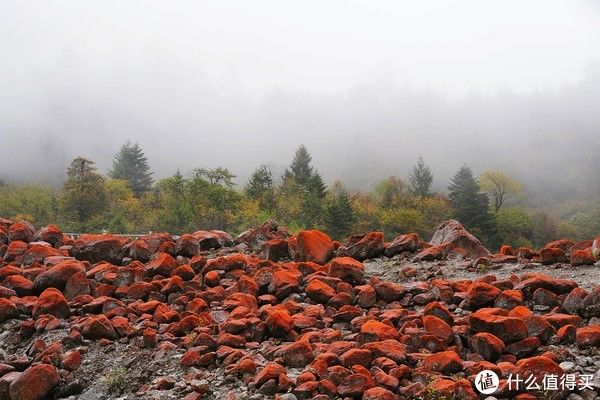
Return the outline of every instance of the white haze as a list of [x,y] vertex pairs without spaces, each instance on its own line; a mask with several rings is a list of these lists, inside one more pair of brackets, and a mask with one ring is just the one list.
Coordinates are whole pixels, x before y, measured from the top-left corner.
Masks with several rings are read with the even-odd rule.
[[367,188],[389,174],[404,176],[419,154],[424,156],[435,174],[437,188],[444,188],[453,171],[466,162],[479,172],[487,168],[501,168],[526,181],[537,193],[547,191],[560,198],[575,194],[593,194],[600,189],[600,6],[595,1],[468,1],[197,1],[1,1],[0,8],[0,177],[9,180],[28,180],[57,184],[70,160],[80,154],[95,160],[103,173],[110,167],[112,155],[128,139],[141,143],[158,178],[199,167],[226,166],[238,175],[241,184],[255,166],[266,161],[278,172],[287,165],[297,145],[306,144],[313,155],[314,164],[328,180],[342,179],[352,186]]

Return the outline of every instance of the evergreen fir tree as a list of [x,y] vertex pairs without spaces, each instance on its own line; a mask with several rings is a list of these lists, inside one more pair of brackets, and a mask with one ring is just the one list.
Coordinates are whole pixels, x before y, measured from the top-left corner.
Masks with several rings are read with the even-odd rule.
[[130,187],[137,197],[141,196],[145,192],[149,190],[152,184],[152,173],[149,168],[148,161],[143,152],[142,148],[136,143],[128,142],[123,145],[118,153],[114,155],[112,170],[109,171],[109,176],[114,179],[122,179],[127,181]]
[[498,239],[495,221],[489,210],[489,200],[487,194],[480,192],[480,187],[478,182],[473,175],[472,171],[468,166],[464,165],[454,175],[448,188],[449,192],[448,196],[453,208],[453,216],[469,230],[489,245],[495,246]]
[[286,170],[285,175],[292,175],[294,178],[301,186],[306,187],[310,179],[313,174],[313,169],[310,163],[312,158],[307,149],[304,145],[301,145],[296,151],[292,162],[289,170]]
[[425,164],[423,158],[419,156],[417,163],[413,168],[408,177],[411,189],[413,193],[422,199],[431,195],[430,190],[433,178],[432,174],[429,167]]
[[306,187],[306,191],[311,194],[315,195],[319,199],[324,199],[327,193],[327,188],[322,177],[318,171],[314,171],[308,180]]
[[255,170],[246,186],[245,191],[247,196],[255,200],[259,200],[260,207],[267,210],[275,208],[275,194],[273,184],[273,174],[269,167],[263,164],[261,165]]
[[304,196],[303,207],[304,222],[307,227],[319,228],[323,222],[324,206],[324,200],[327,193],[327,188],[320,174],[316,170],[310,176],[304,188]]
[[354,213],[349,195],[345,191],[341,191],[331,202],[326,209],[325,223],[327,231],[332,238],[336,239],[342,239],[350,234],[354,219]]

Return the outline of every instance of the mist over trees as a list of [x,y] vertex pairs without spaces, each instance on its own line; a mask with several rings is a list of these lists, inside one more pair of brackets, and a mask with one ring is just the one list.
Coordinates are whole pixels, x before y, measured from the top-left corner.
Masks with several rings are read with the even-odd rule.
[[[170,96],[183,98],[203,109],[197,113],[190,109],[172,109],[166,101],[155,96],[153,81],[137,89],[141,107],[130,111],[127,118],[119,117],[118,109],[127,109],[126,95],[113,99],[100,110],[85,107],[86,101],[71,104],[59,114],[38,113],[34,102],[25,114],[9,114],[0,123],[5,151],[21,156],[0,159],[0,176],[8,183],[41,183],[60,187],[65,167],[79,154],[93,155],[101,172],[110,169],[113,155],[132,133],[152,163],[155,179],[165,178],[178,168],[186,174],[201,165],[225,165],[237,175],[236,184],[244,185],[256,166],[267,161],[277,178],[284,172],[294,149],[303,143],[310,147],[317,168],[325,181],[343,180],[349,188],[371,190],[383,177],[410,170],[417,155],[422,154],[436,175],[431,188],[443,192],[455,170],[464,162],[477,171],[498,170],[522,182],[529,200],[541,207],[600,194],[600,143],[597,139],[600,129],[600,67],[592,63],[581,82],[553,90],[519,93],[508,90],[488,95],[474,93],[463,97],[451,98],[439,92],[417,88],[385,79],[358,84],[344,94],[313,94],[281,89],[256,96],[242,90],[235,92],[235,102],[215,88],[200,92],[184,85],[173,87]],[[48,104],[61,104],[65,91],[73,97],[87,97],[74,87],[45,93]],[[148,121],[143,134],[133,120]],[[80,122],[87,119],[99,122],[81,127]],[[153,113],[141,112],[149,106],[158,110]]]
[[[304,229],[321,229],[339,241],[353,234],[382,230],[389,241],[402,233],[415,232],[427,240],[439,223],[451,217],[459,220],[488,246],[495,249],[501,244],[536,247],[559,237],[581,240],[594,236],[600,229],[600,206],[594,201],[579,204],[577,211],[568,218],[558,218],[527,203],[520,192],[525,189],[522,183],[498,170],[488,170],[477,176],[468,165],[461,166],[452,177],[447,194],[433,189],[431,183],[436,177],[436,173],[421,156],[404,175],[394,175],[381,179],[372,190],[353,189],[340,180],[327,185],[313,165],[313,156],[305,145],[298,146],[288,168],[278,178],[266,164],[260,164],[254,169],[245,185],[236,185],[236,175],[226,167],[198,168],[184,174],[178,170],[171,176],[152,182],[151,163],[140,146],[127,143],[114,156],[114,167],[105,178],[97,169],[94,162],[83,157],[76,157],[68,167],[62,187],[57,189],[31,184],[0,184],[0,216],[28,220],[36,224],[59,223],[66,231],[85,232],[143,233],[149,231],[168,231],[176,234],[201,229],[217,229],[237,233],[259,225],[268,219],[275,219],[295,232]],[[133,176],[149,178],[143,188],[136,193],[140,179],[127,179]],[[122,163],[132,163],[128,168]]]

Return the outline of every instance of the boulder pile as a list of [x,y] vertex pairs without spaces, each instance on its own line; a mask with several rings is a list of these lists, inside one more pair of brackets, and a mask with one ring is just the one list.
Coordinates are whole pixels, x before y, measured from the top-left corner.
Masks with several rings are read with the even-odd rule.
[[[512,376],[541,380],[544,375],[563,377],[573,370],[574,351],[588,358],[587,370],[600,360],[600,286],[586,290],[576,281],[532,272],[501,279],[485,271],[475,279],[448,280],[443,277],[394,281],[367,274],[364,261],[376,258],[410,259],[416,266],[447,259],[467,261],[468,267],[502,263],[543,264],[570,263],[575,267],[597,264],[600,239],[578,244],[564,240],[549,243],[540,250],[503,246],[498,254],[492,254],[456,220],[445,221],[428,244],[411,232],[385,243],[383,232],[372,232],[338,243],[316,229],[292,234],[272,221],[235,239],[222,231],[199,231],[177,237],[158,232],[132,240],[116,235],[84,235],[72,240],[53,225],[36,230],[30,223],[0,220],[0,376],[0,399],[27,400],[54,398],[181,398],[191,400],[204,398],[355,399],[480,399],[476,378],[481,371],[493,371],[500,379],[494,398],[534,399],[542,391],[509,384]],[[105,377],[104,394],[92,390],[104,371],[94,371],[94,354],[122,345],[144,356],[144,362],[162,358],[176,361],[170,371],[147,369],[145,380]],[[585,377],[578,373],[574,385],[552,392],[550,398],[597,398],[599,376]]]

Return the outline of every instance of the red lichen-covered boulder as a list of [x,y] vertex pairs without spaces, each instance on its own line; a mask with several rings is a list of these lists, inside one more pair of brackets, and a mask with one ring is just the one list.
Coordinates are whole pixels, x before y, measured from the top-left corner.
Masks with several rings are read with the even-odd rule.
[[450,244],[452,249],[458,247],[465,250],[468,258],[476,259],[480,257],[489,256],[490,252],[484,247],[476,237],[471,234],[456,220],[446,220],[436,230],[432,238],[429,243],[435,246],[437,245]]
[[25,241],[16,240],[10,242],[7,247],[5,245],[6,250],[3,257],[5,261],[9,262],[22,259],[22,257],[28,249],[28,245]]
[[492,334],[484,332],[473,335],[469,340],[469,346],[474,352],[483,357],[484,360],[494,362],[501,356],[504,350],[505,346],[504,342],[499,338]]
[[587,296],[581,300],[580,309],[580,313],[584,318],[600,317],[600,286],[596,286]]
[[289,252],[289,248],[287,239],[274,238],[267,241],[262,245],[262,254],[263,258],[273,261],[277,261],[288,258],[290,257]]
[[284,346],[277,350],[274,354],[277,357],[282,357],[285,365],[294,368],[302,368],[309,364],[313,359],[313,349],[308,339],[302,339]]
[[161,275],[168,278],[179,265],[176,260],[170,255],[166,253],[160,253],[156,253],[146,265],[146,269],[150,274],[154,274]]
[[569,256],[570,250],[575,244],[576,243],[572,241],[567,239],[561,239],[559,240],[553,241],[546,244],[543,247],[540,251],[547,248],[557,248],[561,250],[568,256]]
[[331,259],[334,251],[334,244],[330,237],[324,233],[317,230],[305,230],[290,238],[288,242],[290,255],[294,261],[311,261],[320,264],[324,264]]
[[183,234],[178,239],[175,244],[175,253],[182,256],[187,257],[199,256],[202,250],[198,238],[191,234]]
[[544,356],[536,356],[520,360],[516,364],[515,374],[521,378],[527,379],[532,376],[535,377],[529,379],[534,379],[538,382],[543,382],[544,377],[550,375],[554,375],[558,377],[559,381],[564,372],[560,366],[556,362],[549,358]]
[[[405,363],[407,355],[406,352],[406,345],[403,344],[394,339],[383,339],[385,340],[380,340],[363,344],[362,348],[368,349],[372,353],[374,360],[375,358],[384,357],[390,359],[397,363]],[[387,336],[393,336],[391,330]]]
[[7,277],[2,281],[2,286],[14,290],[18,296],[25,296],[31,294],[33,290],[33,282],[21,275],[11,275]]
[[364,282],[364,268],[361,262],[349,257],[339,257],[332,260],[328,265],[328,276],[339,278],[347,282],[360,284],[360,283]]
[[425,358],[422,363],[422,367],[432,371],[440,372],[446,374],[451,374],[459,372],[463,369],[462,365],[462,361],[459,355],[452,351],[444,351],[434,354],[430,355]]
[[260,371],[256,374],[254,382],[258,388],[268,381],[272,379],[278,380],[280,375],[286,375],[286,370],[282,365],[275,363],[269,363]]
[[522,318],[514,317],[508,317],[506,310],[494,308],[483,308],[469,315],[469,326],[472,331],[477,333],[482,332],[490,333],[498,337],[504,342],[514,342],[528,337],[528,331],[527,326]]
[[349,397],[359,397],[369,388],[370,384],[369,378],[362,374],[354,373],[347,376],[341,383],[337,388],[337,392],[340,396]]
[[163,244],[172,243],[172,235],[165,233],[151,233],[151,234],[143,236],[125,245],[125,251],[131,259],[146,262],[156,253],[160,250],[165,252]]
[[561,279],[556,279],[542,274],[532,276],[515,284],[513,289],[521,291],[525,298],[530,298],[538,288],[543,288],[557,294],[561,294],[568,293],[576,287],[577,287],[577,283],[573,280]]
[[198,241],[199,246],[201,250],[205,250],[216,249],[223,247],[228,247],[233,245],[233,240],[231,236],[227,233],[222,231],[217,230],[213,230],[209,231],[200,230],[193,233],[193,235]]
[[425,248],[418,253],[412,258],[412,262],[441,260],[446,258],[452,249],[452,246],[449,244],[443,244],[441,245],[431,246]]
[[93,263],[104,261],[114,264],[120,264],[124,256],[125,252],[124,246],[129,242],[129,239],[119,236],[109,234],[105,235],[87,234],[82,236],[74,242],[72,249],[73,256],[79,260],[86,260]]
[[55,225],[51,224],[41,228],[35,233],[34,238],[35,241],[43,241],[48,243],[52,246],[57,248],[61,246],[63,241],[63,232]]
[[118,336],[113,326],[106,316],[101,314],[102,315],[88,317],[83,323],[81,332],[85,338],[89,339],[96,340],[104,338],[109,339],[116,339]]
[[28,368],[15,380],[10,385],[9,392],[11,400],[44,400],[50,393],[60,382],[60,377],[55,367],[48,364],[37,364]]
[[284,337],[288,335],[293,329],[293,320],[290,314],[286,310],[282,309],[278,309],[270,313],[266,320],[267,327],[273,336],[278,337]]
[[515,251],[515,255],[519,258],[526,259],[532,259],[538,255],[535,251],[527,247],[520,247]]
[[384,388],[380,387],[376,387],[365,390],[362,396],[362,400],[397,400],[398,396],[392,392]]
[[591,325],[584,327],[578,328],[576,332],[576,341],[579,348],[600,347],[600,325]]
[[388,339],[398,339],[400,335],[397,330],[393,327],[384,323],[373,320],[370,320],[361,325],[360,331],[363,341],[367,342],[378,341],[382,341]]
[[17,308],[15,304],[11,300],[4,298],[0,298],[0,322],[2,322],[18,317],[19,313]]
[[242,233],[235,239],[235,243],[245,243],[251,248],[258,249],[262,247],[264,243],[273,240],[283,240],[290,237],[290,233],[286,228],[281,226],[275,221],[271,219],[266,221],[258,228],[248,230]]
[[592,265],[596,262],[596,258],[592,254],[591,248],[580,250],[575,250],[570,253],[570,259],[571,265],[575,266]]
[[8,230],[8,241],[14,241],[19,240],[27,243],[32,241],[35,233],[35,229],[31,223],[27,221],[21,221],[11,224]]
[[40,292],[47,288],[52,287],[62,290],[64,290],[66,284],[70,277],[77,273],[85,274],[86,270],[84,264],[75,260],[65,260],[51,267],[37,276],[36,277],[33,282],[35,291]]
[[62,256],[64,255],[61,251],[50,246],[49,245],[35,244],[32,243],[25,253],[23,255],[22,264],[29,265],[35,262],[43,262],[44,259],[48,257],[58,256]]
[[470,287],[467,293],[467,296],[464,302],[463,307],[467,309],[473,310],[488,306],[492,306],[497,297],[501,294],[501,290],[496,287],[484,282],[478,282],[473,283]]
[[425,315],[422,319],[424,329],[426,334],[435,336],[444,342],[444,343],[449,344],[454,340],[454,333],[451,326],[447,324],[444,320],[432,315]]
[[336,257],[350,257],[355,259],[361,261],[378,257],[383,253],[384,247],[384,243],[383,241],[384,237],[382,232],[372,232],[365,235],[355,235],[350,237],[344,245],[339,247],[336,251]]
[[545,265],[557,263],[563,263],[568,262],[567,257],[564,251],[557,247],[545,247],[540,250],[540,262]]
[[420,245],[420,241],[419,236],[415,233],[410,233],[408,234],[404,234],[397,237],[390,243],[385,246],[384,253],[385,256],[390,257],[403,252],[414,252],[418,250]]
[[48,288],[39,296],[38,300],[33,309],[33,317],[36,318],[44,314],[52,315],[58,318],[67,318],[70,314],[69,306],[62,292],[55,288]]
[[336,295],[336,291],[330,286],[317,279],[314,279],[306,286],[305,291],[308,297],[316,302],[325,304],[333,297]]

